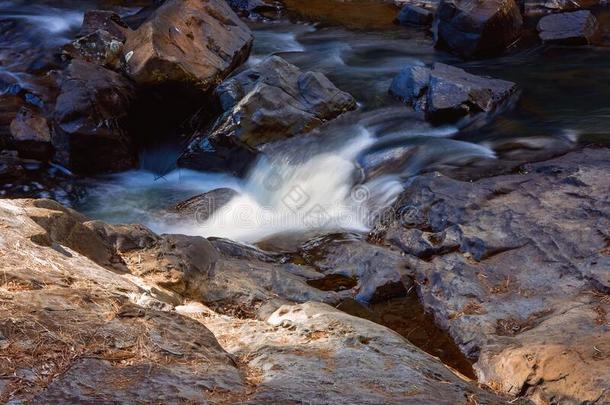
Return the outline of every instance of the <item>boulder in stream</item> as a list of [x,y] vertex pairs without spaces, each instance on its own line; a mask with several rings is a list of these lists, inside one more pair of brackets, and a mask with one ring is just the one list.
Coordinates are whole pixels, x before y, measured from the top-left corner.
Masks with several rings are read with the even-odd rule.
[[397,22],[402,25],[415,25],[426,26],[431,25],[434,18],[434,14],[433,12],[422,7],[406,4],[401,10],[397,18]]
[[136,160],[131,140],[122,125],[135,96],[135,91],[131,82],[121,75],[96,64],[75,58],[64,72],[60,80],[60,93],[57,99],[54,113],[55,129],[53,133],[53,144],[56,150],[55,159],[61,164],[76,172],[89,174],[93,173],[119,171],[132,168]]
[[523,22],[520,10],[515,0],[442,0],[437,11],[435,23],[435,38],[436,46],[444,48],[464,58],[486,57],[501,53],[519,37]]
[[425,112],[426,118],[433,122],[453,122],[470,115],[480,113],[490,113],[502,107],[517,93],[517,86],[513,82],[473,75],[461,69],[441,63],[436,63],[430,68],[418,65],[406,67],[393,81],[389,90],[390,94],[418,110]]
[[[315,72],[305,72],[277,56],[271,56],[255,66],[247,69],[225,81],[215,91],[224,112],[209,133],[201,133],[196,135],[179,161],[179,166],[201,170],[228,170],[241,175],[258,153],[258,148],[267,143],[306,133],[347,111],[356,108],[356,102],[351,95],[340,90],[323,74]],[[225,161],[219,161],[218,156],[224,157]]]
[[540,19],[537,27],[541,40],[546,43],[569,45],[587,45],[596,42],[599,38],[600,28],[596,18],[589,10],[581,10],[579,11],[569,12],[545,16]]
[[230,73],[248,58],[253,39],[251,32],[224,0],[201,1],[197,0],[168,0],[155,9],[136,30],[128,33],[125,49],[128,73],[137,83],[147,85],[177,84],[197,87],[200,91],[209,92]]

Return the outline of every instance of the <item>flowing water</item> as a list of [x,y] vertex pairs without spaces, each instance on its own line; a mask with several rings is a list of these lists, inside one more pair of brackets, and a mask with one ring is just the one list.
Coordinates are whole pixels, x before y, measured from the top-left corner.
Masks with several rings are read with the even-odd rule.
[[[161,150],[142,157],[142,167],[138,170],[86,180],[87,196],[73,205],[92,217],[114,222],[142,222],[157,231],[223,237],[253,243],[279,233],[318,230],[345,230],[366,231],[376,213],[396,197],[408,178],[424,171],[441,170],[449,174],[469,169],[469,173],[486,172],[492,167],[561,152],[585,143],[607,143],[610,123],[610,47],[543,47],[538,45],[515,51],[501,58],[472,62],[463,62],[446,53],[434,50],[430,33],[418,29],[394,26],[391,21],[395,11],[391,6],[373,1],[325,2],[287,1],[296,13],[271,22],[250,21],[256,40],[248,65],[256,63],[268,55],[277,54],[304,69],[324,72],[339,88],[352,93],[359,103],[358,111],[347,114],[316,133],[267,147],[267,157],[258,162],[243,180],[226,175],[179,170],[160,173],[154,161],[166,159],[175,152]],[[522,89],[521,99],[507,111],[493,119],[477,119],[454,126],[433,127],[387,95],[391,79],[408,64],[428,64],[436,61],[454,64],[474,73],[515,81]],[[124,15],[134,12],[137,8],[117,8],[113,2],[53,1],[5,1],[0,4],[0,15],[6,28],[0,38],[0,92],[8,93],[18,85],[35,94],[39,77],[36,66],[25,55],[34,51],[46,60],[78,30],[83,11],[95,5],[111,6]],[[220,187],[228,187],[240,192],[237,197],[206,221],[193,217],[178,220],[166,211],[177,202]],[[364,169],[388,161],[393,161],[381,171]],[[313,24],[308,19],[315,19],[323,23]]]

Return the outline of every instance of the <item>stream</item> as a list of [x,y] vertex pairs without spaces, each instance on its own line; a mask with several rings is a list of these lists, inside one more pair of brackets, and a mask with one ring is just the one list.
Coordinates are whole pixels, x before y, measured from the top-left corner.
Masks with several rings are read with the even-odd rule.
[[[142,151],[140,170],[86,179],[86,197],[72,202],[74,207],[94,218],[112,222],[141,222],[155,231],[230,238],[252,244],[278,233],[296,233],[314,230],[366,231],[376,213],[395,199],[404,182],[418,173],[435,170],[458,175],[463,169],[476,176],[506,162],[525,161],[569,150],[581,143],[601,142],[610,123],[610,87],[603,84],[610,75],[610,47],[538,47],[516,50],[503,58],[466,62],[433,48],[431,35],[424,30],[397,26],[392,23],[393,6],[367,1],[326,13],[321,5],[289,1],[297,13],[274,21],[249,21],[256,40],[248,64],[254,64],[269,55],[279,55],[303,69],[323,72],[340,88],[354,95],[359,105],[358,111],[345,115],[314,134],[272,146],[244,179],[222,175],[171,168],[177,150],[176,145]],[[455,65],[474,73],[515,81],[522,90],[518,105],[494,119],[475,119],[456,126],[433,127],[389,96],[387,91],[393,77],[407,64],[427,64],[438,61]],[[5,1],[0,7],[0,15],[17,27],[4,34],[0,46],[0,75],[34,91],[39,80],[19,58],[28,52],[38,52],[40,65],[78,29],[84,11],[97,3],[91,2],[48,1],[33,5],[23,1]],[[193,218],[178,221],[165,213],[169,207],[192,196],[222,187],[230,187],[241,194],[206,221]],[[405,150],[413,150],[400,165],[372,179],[363,178],[360,168],[363,159],[380,159]],[[291,193],[307,202],[297,214],[285,203]],[[139,8],[114,8],[125,16]],[[314,210],[322,217],[310,221],[306,216]],[[308,18],[322,19],[321,23],[308,23]],[[357,12],[357,7],[367,7],[367,13]]]

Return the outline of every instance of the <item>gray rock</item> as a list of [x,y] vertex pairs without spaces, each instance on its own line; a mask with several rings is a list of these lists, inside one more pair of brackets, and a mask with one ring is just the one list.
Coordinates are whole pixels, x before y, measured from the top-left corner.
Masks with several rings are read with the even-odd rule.
[[213,213],[227,204],[230,200],[240,194],[231,188],[219,188],[190,198],[175,205],[171,210],[172,211],[177,213],[184,218],[188,217],[192,220],[203,222],[207,220]]
[[543,17],[539,22],[537,27],[541,40],[546,43],[551,43],[569,45],[587,45],[596,42],[599,38],[600,28],[596,18],[590,11],[584,10],[579,11],[548,15]]
[[517,85],[511,82],[472,75],[461,69],[440,63],[436,63],[430,68],[419,66],[411,66],[404,69],[393,81],[389,90],[392,95],[419,111],[425,112],[427,119],[434,122],[453,122],[470,115],[478,113],[491,113],[506,104],[517,91]]
[[519,174],[490,177],[471,182],[454,180],[436,173],[415,178],[387,217],[392,219],[373,232],[400,248],[413,260],[410,266],[417,281],[418,293],[426,309],[433,313],[438,325],[449,331],[464,353],[479,361],[474,366],[480,381],[513,395],[525,395],[540,402],[551,401],[574,403],[606,403],[610,397],[609,358],[600,354],[610,351],[610,331],[605,314],[610,310],[607,294],[610,290],[608,266],[608,236],[610,227],[609,180],[604,174],[610,167],[607,149],[585,149],[548,161],[525,165]]
[[431,25],[435,14],[431,11],[421,7],[407,4],[401,10],[397,18],[398,23],[402,25],[414,25],[427,26]]
[[347,111],[356,108],[356,103],[352,96],[338,89],[323,74],[314,72],[304,72],[277,56],[272,56],[253,67],[246,70],[227,80],[217,88],[216,93],[220,101],[224,114],[216,123],[211,132],[196,135],[179,161],[179,166],[202,170],[227,170],[241,174],[256,155],[260,145],[306,133]]
[[519,8],[514,0],[490,0],[486,1],[472,0],[442,0],[437,10],[435,22],[435,38],[436,46],[442,47],[462,57],[468,58],[483,57],[498,54],[502,52],[519,37],[523,21]]

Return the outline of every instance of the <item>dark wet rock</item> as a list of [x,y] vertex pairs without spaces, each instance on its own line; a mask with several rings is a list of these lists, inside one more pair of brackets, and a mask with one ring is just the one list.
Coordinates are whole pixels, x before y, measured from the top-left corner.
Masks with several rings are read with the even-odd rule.
[[585,8],[591,8],[599,5],[603,3],[603,1],[597,0],[520,0],[519,2],[523,8],[523,12],[525,16],[537,16],[552,13],[567,11],[577,10]]
[[84,13],[83,24],[79,32],[78,36],[82,37],[87,36],[101,30],[105,31],[122,42],[125,42],[126,38],[125,34],[128,29],[127,24],[123,21],[119,15],[114,12],[106,10],[91,10]]
[[178,213],[182,217],[189,217],[198,222],[204,222],[216,211],[226,205],[230,200],[240,194],[236,191],[229,188],[219,188],[190,198],[175,205],[171,211]]
[[[398,251],[384,247],[372,245],[363,240],[345,235],[330,235],[314,239],[304,244],[299,253],[306,263],[327,276],[316,281],[327,285],[332,280],[329,276],[340,276],[357,281],[355,299],[368,302],[380,301],[399,296],[404,296],[413,283],[407,276],[407,263]],[[334,281],[341,282],[340,278]]]
[[397,18],[397,22],[402,25],[412,25],[427,26],[431,25],[435,14],[431,11],[421,7],[412,5],[405,5],[401,10]]
[[234,10],[238,12],[244,12],[248,14],[262,12],[266,11],[275,10],[279,7],[270,0],[227,0],[227,2],[231,7]]
[[168,0],[155,9],[135,31],[128,33],[125,49],[129,75],[138,83],[148,85],[177,84],[196,87],[203,92],[211,91],[218,84],[234,69],[244,62],[249,54],[253,39],[251,32],[232,10],[224,0],[213,0],[205,2],[197,0]]
[[458,55],[466,58],[483,57],[501,53],[519,37],[523,21],[519,8],[514,0],[489,0],[485,1],[473,0],[442,0],[438,8],[435,23],[435,41],[437,46],[445,48]]
[[[224,82],[217,88],[216,93],[224,112],[210,133],[196,135],[179,161],[179,166],[202,170],[228,170],[241,174],[256,155],[259,147],[266,143],[288,138],[311,131],[346,111],[354,109],[356,105],[354,98],[336,87],[321,73],[303,71],[278,56],[272,56],[257,65],[242,72]],[[223,164],[215,160],[216,155],[228,160]]]
[[134,166],[136,160],[131,139],[123,129],[123,123],[135,96],[132,84],[122,76],[95,64],[74,59],[64,73],[60,81],[60,93],[57,99],[54,112],[55,126],[53,137],[53,144],[57,152],[55,159],[61,164],[76,172],[87,174],[125,170]]
[[77,38],[67,45],[63,47],[62,54],[69,59],[80,59],[101,65],[117,71],[121,70],[124,66],[124,45],[128,28],[119,15],[111,11],[93,10],[85,13],[83,24]]
[[424,111],[427,119],[433,122],[454,122],[464,117],[479,113],[491,113],[501,108],[508,103],[517,92],[517,87],[515,83],[502,80],[472,75],[461,69],[440,63],[436,63],[430,68],[419,66],[410,66],[404,69],[393,81],[389,90],[392,95],[419,111]]
[[610,185],[606,173],[610,167],[607,149],[585,149],[551,160],[523,166],[518,174],[496,176],[470,182],[454,180],[438,174],[428,174],[416,178],[397,202],[387,222],[374,232],[402,249],[410,263],[424,307],[433,313],[438,324],[447,330],[465,353],[478,360],[474,368],[481,382],[513,395],[524,395],[542,403],[549,401],[576,403],[606,403],[610,392],[608,369],[610,332],[606,317],[610,307],[607,297],[610,290],[609,263],[610,206],[606,195]]
[[16,118],[11,122],[10,129],[13,146],[18,152],[20,157],[41,160],[47,160],[53,156],[53,148],[51,144],[51,135],[48,123],[46,119],[43,115],[31,108],[23,107],[18,112]]
[[579,11],[549,15],[542,18],[539,22],[537,27],[540,37],[544,43],[549,43],[571,45],[586,45],[594,43],[599,39],[600,29],[596,18],[590,11],[584,10]]

